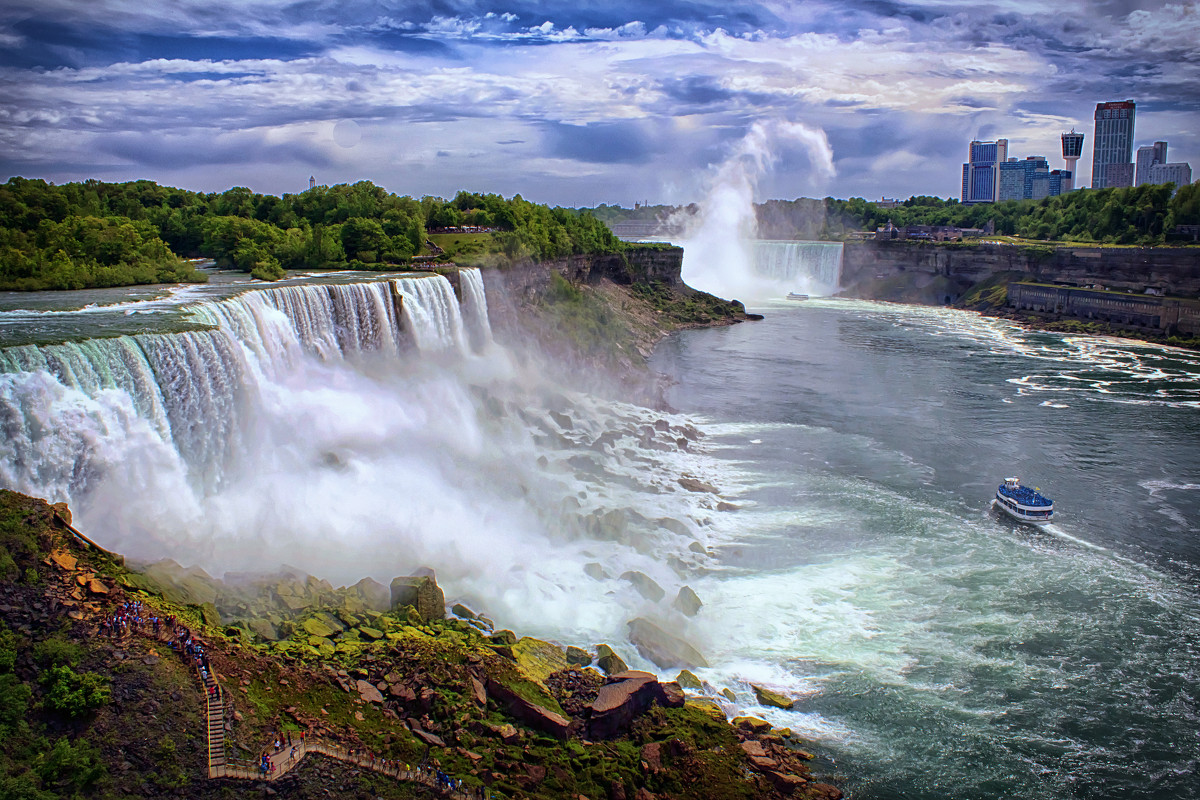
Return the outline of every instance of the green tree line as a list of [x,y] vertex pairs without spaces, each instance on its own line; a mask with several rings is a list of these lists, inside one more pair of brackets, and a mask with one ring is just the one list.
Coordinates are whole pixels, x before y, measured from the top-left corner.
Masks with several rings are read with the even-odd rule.
[[[1009,201],[995,204],[962,204],[956,200],[927,196],[913,196],[895,208],[882,208],[862,198],[839,199],[831,197],[820,199],[770,200],[755,206],[759,235],[763,238],[794,239],[841,239],[853,231],[872,231],[890,221],[898,226],[921,225],[949,225],[964,228],[983,228],[992,221],[996,233],[1041,240],[1095,243],[1158,245],[1169,242],[1177,225],[1200,225],[1200,184],[1195,183],[1177,188],[1170,183],[1118,189],[1080,190],[1040,200]],[[665,220],[680,212],[695,213],[696,207],[642,206],[633,210],[603,204],[592,210],[596,216],[610,223],[631,220]]]
[[427,230],[469,225],[495,229],[495,246],[511,259],[544,260],[577,253],[619,252],[624,246],[590,213],[535,204],[520,198],[460,191],[451,201],[436,197],[413,198],[390,193],[368,181],[314,188],[299,194],[264,195],[239,186],[220,193],[198,193],[145,181],[108,183],[92,180],[61,185],[17,177],[0,186],[0,290],[66,289],[205,279],[184,258],[206,257],[266,280],[282,278],[287,269],[386,269],[409,263],[424,248]]

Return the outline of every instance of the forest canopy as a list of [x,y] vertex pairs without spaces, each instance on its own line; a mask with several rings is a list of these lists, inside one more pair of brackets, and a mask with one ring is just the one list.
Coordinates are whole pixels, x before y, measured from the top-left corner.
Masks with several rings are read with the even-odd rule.
[[288,269],[391,269],[410,264],[414,257],[425,253],[427,231],[466,226],[489,229],[498,257],[539,261],[577,253],[619,252],[624,245],[592,214],[541,205],[516,197],[460,192],[452,199],[398,196],[367,181],[314,188],[298,194],[264,195],[239,186],[220,193],[198,193],[145,181],[107,183],[93,180],[57,186],[44,181],[15,177],[0,187],[0,290],[74,289],[162,282],[203,281],[205,276],[184,259],[211,258],[220,266],[242,270],[267,281],[282,278]]
[[[857,196],[846,200],[829,197],[822,199],[769,200],[755,206],[759,237],[770,239],[841,239],[853,231],[872,231],[890,221],[899,228],[912,225],[946,225],[964,228],[983,228],[991,221],[997,234],[1049,241],[1155,246],[1168,243],[1177,225],[1200,225],[1200,182],[1178,187],[1168,183],[1119,189],[1079,190],[1046,199],[963,205],[956,200],[914,195],[895,208],[885,208]],[[696,206],[641,205],[632,210],[603,204],[590,211],[604,222],[673,220],[696,213]]]

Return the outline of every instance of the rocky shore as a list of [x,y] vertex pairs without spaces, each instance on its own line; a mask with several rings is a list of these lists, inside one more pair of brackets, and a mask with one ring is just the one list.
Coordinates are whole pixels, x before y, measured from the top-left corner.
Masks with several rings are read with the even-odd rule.
[[[213,691],[222,699],[221,763],[253,759],[300,734],[360,759],[350,764],[311,752],[285,775],[260,783],[263,793],[302,797],[410,797],[432,789],[364,766],[423,767],[454,779],[454,796],[652,800],[656,798],[839,798],[842,793],[815,776],[805,743],[755,717],[727,721],[718,701],[730,692],[706,685],[685,668],[673,679],[628,669],[616,649],[604,643],[551,643],[496,629],[484,613],[446,602],[432,572],[395,578],[389,587],[367,579],[347,588],[295,573],[216,578],[166,562],[132,570],[119,556],[101,551],[71,527],[69,510],[5,490],[0,493],[0,730],[4,742],[0,795],[35,798],[59,796],[224,797],[248,781],[214,776],[205,743],[205,719],[213,720]],[[631,641],[656,664],[703,660],[647,620],[633,620]],[[179,627],[203,646],[209,698],[161,626]],[[759,702],[786,707],[793,701],[756,687]],[[115,618],[133,608],[138,623],[112,626]],[[687,608],[700,601],[681,592],[676,602]]]

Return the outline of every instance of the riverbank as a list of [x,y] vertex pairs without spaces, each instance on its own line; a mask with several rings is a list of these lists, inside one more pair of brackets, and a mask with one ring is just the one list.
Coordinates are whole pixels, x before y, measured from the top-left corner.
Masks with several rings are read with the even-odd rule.
[[[445,775],[457,787],[450,796],[557,798],[839,798],[839,790],[815,780],[803,742],[754,718],[725,722],[716,688],[695,682],[686,693],[680,683],[629,670],[608,645],[569,647],[495,630],[486,617],[456,603],[449,610],[430,574],[395,579],[390,589],[368,580],[342,589],[296,573],[245,576],[239,586],[165,562],[150,570],[131,569],[120,556],[96,549],[72,528],[67,507],[0,490],[0,689],[4,694],[2,766],[6,789],[31,798],[61,794],[217,798],[231,790],[230,766],[284,753],[303,740],[313,753],[269,790],[346,797],[412,797],[430,781],[413,781],[412,773]],[[236,597],[253,598],[261,617],[233,622],[217,607]],[[221,725],[207,724],[218,701]]]

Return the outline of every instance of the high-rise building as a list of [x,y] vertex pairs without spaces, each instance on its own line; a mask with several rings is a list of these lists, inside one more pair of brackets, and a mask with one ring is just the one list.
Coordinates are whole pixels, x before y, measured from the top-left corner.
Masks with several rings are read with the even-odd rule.
[[1135,178],[1136,186],[1152,182],[1150,178],[1150,167],[1156,164],[1166,164],[1168,143],[1162,140],[1150,145],[1137,148]]
[[1066,167],[1066,172],[1063,178],[1064,185],[1060,191],[1067,192],[1073,189],[1074,176],[1077,172],[1077,162],[1082,154],[1084,139],[1084,134],[1075,132],[1073,128],[1070,133],[1061,134],[1062,146],[1062,153]]
[[[1131,100],[1098,103],[1095,112],[1095,131],[1093,141],[1092,189],[1132,186],[1133,175],[1132,162],[1136,103]],[[1126,182],[1126,171],[1119,167],[1110,174],[1109,165],[1126,165],[1130,165],[1128,181]]]
[[1008,139],[1000,139],[987,142],[975,140],[970,143],[968,162],[962,166],[962,200],[963,204],[989,202],[995,202],[998,196],[999,180],[999,165],[1007,159]]
[[1153,164],[1149,168],[1147,182],[1152,184],[1173,183],[1178,187],[1190,184],[1192,180],[1192,170],[1189,162]]
[[999,165],[999,183],[997,201],[1002,202],[1009,200],[1034,199],[1041,199],[1052,194],[1048,161],[1044,156],[1030,156],[1023,160],[1011,158]]

